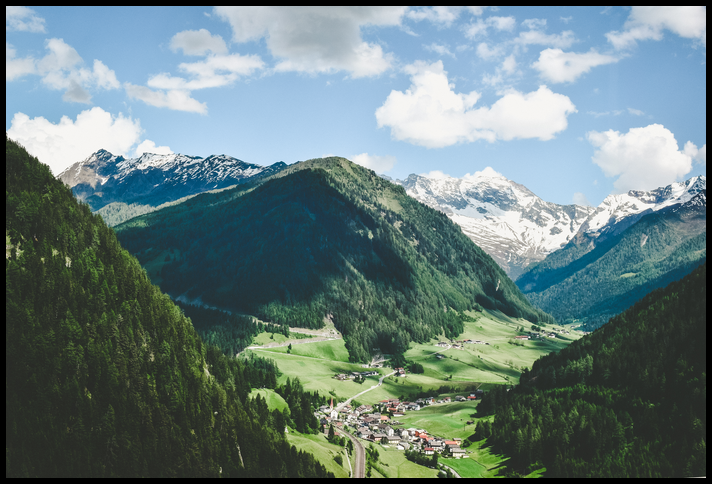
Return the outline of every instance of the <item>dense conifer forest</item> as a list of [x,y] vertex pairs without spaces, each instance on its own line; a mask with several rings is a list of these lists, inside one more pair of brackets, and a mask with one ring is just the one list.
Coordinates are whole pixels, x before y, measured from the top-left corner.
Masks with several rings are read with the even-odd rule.
[[295,419],[304,431],[313,430],[313,422],[303,417],[319,397],[307,394],[295,383],[282,390],[290,404],[290,412],[269,412],[264,400],[248,398],[251,387],[275,387],[277,368],[269,361],[256,358],[228,359],[218,347],[205,345],[184,313],[153,285],[136,259],[120,246],[112,230],[84,204],[77,203],[69,189],[53,177],[50,169],[6,137],[6,477],[318,477],[330,475],[313,457],[289,445],[284,436],[284,423]]
[[120,242],[144,264],[159,262],[161,267],[150,273],[167,293],[201,299],[208,304],[253,315],[277,324],[318,328],[330,319],[343,334],[352,361],[367,361],[375,349],[401,355],[412,341],[424,342],[434,335],[458,336],[464,330],[458,311],[480,307],[500,310],[513,317],[524,317],[532,321],[553,321],[549,315],[533,307],[505,273],[446,216],[407,196],[402,188],[343,158],[325,158],[293,164],[265,181],[247,184],[219,193],[205,193],[173,206],[132,219],[116,227]]
[[597,331],[573,343],[558,353],[552,353],[536,361],[531,371],[524,371],[519,385],[511,390],[501,386],[488,393],[478,408],[480,414],[495,414],[494,425],[477,427],[477,437],[487,437],[496,450],[513,456],[508,465],[512,474],[524,473],[533,467],[546,466],[546,477],[676,477],[706,475],[706,263],[684,278],[649,294]]

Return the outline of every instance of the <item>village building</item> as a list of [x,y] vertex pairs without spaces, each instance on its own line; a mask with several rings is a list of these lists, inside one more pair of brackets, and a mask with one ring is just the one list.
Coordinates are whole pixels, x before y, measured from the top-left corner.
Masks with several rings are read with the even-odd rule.
[[433,455],[435,451],[434,450],[434,449],[430,447],[426,447],[425,449],[424,447],[424,454],[427,455]]

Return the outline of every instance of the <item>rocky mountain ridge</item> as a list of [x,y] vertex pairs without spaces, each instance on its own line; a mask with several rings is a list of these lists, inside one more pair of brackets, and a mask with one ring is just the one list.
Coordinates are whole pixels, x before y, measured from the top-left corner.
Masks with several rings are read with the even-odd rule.
[[179,154],[170,154],[166,155],[146,153],[137,158],[127,158],[115,155],[102,149],[82,161],[76,163],[62,172],[58,178],[70,187],[76,196],[87,203],[95,211],[113,202],[131,203],[135,202],[154,206],[190,195],[209,190],[222,188],[278,172],[286,166],[282,161],[266,167],[250,163],[225,155],[212,155],[204,158]]
[[[531,264],[541,261],[548,255],[564,247],[571,241],[597,243],[622,232],[647,214],[685,204],[706,191],[706,176],[699,176],[650,191],[634,190],[618,195],[609,195],[597,208],[575,205],[560,205],[542,200],[523,185],[507,179],[490,168],[461,178],[445,176],[432,177],[412,174],[404,180],[390,180],[406,189],[407,194],[444,213],[460,226],[465,234],[497,261],[509,276],[515,279]],[[697,201],[704,204],[706,200]]]

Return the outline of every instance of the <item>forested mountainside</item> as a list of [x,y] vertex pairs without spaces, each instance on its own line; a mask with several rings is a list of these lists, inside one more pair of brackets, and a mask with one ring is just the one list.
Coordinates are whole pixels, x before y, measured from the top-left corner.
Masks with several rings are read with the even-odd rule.
[[315,477],[328,475],[324,467],[310,456],[289,445],[284,436],[284,424],[293,420],[305,431],[314,424],[309,403],[315,397],[302,392],[298,382],[277,389],[289,398],[291,412],[269,411],[264,400],[248,398],[251,387],[275,386],[277,368],[268,359],[227,359],[216,346],[205,346],[179,308],[151,282],[137,260],[121,247],[112,230],[87,205],[76,202],[69,188],[53,177],[49,168],[6,137],[6,477]]
[[684,278],[652,292],[598,330],[556,353],[552,353],[535,361],[531,372],[524,371],[517,387],[510,391],[499,387],[489,393],[477,410],[482,413],[496,413],[492,428],[478,428],[478,435],[490,433],[488,441],[498,450],[513,456],[507,467],[523,473],[531,465],[546,466],[546,477],[666,477],[705,476],[706,470],[706,262]]
[[375,349],[401,355],[412,341],[424,341],[440,333],[453,338],[464,330],[459,312],[479,305],[536,322],[551,317],[531,306],[516,286],[487,254],[469,240],[449,218],[406,195],[404,189],[381,178],[374,173],[343,158],[325,158],[295,163],[263,182],[246,184],[219,193],[201,194],[180,204],[132,219],[116,227],[118,238],[148,268],[149,276],[174,297],[200,298],[207,304],[258,316],[264,320],[293,326],[320,327],[330,319],[343,334],[352,360],[365,362]]
[[592,330],[607,322],[610,317],[621,312],[652,290],[666,285],[685,276],[706,260],[706,190],[702,190],[688,201],[644,216],[621,233],[596,240],[580,233],[564,248],[551,254],[543,261],[530,267],[515,281],[532,302],[561,320],[582,319],[585,323],[584,329]]

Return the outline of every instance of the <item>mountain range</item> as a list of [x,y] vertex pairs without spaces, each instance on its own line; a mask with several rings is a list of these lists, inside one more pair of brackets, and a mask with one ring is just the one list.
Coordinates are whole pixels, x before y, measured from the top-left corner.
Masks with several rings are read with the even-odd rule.
[[432,336],[443,334],[451,338],[463,331],[461,311],[478,307],[500,310],[511,317],[523,317],[533,322],[552,318],[532,307],[522,293],[491,257],[468,239],[448,217],[406,195],[404,189],[343,158],[333,157],[298,162],[271,176],[215,193],[205,193],[175,205],[137,217],[114,227],[121,242],[147,269],[149,276],[169,294],[252,315],[274,323],[317,328],[330,320],[343,334],[352,361],[367,361],[375,350],[401,355],[411,341],[426,341]]
[[75,163],[59,174],[58,178],[71,188],[76,197],[88,203],[92,210],[96,211],[112,203],[132,204],[137,203],[153,207],[204,191],[223,188],[275,173],[287,166],[281,161],[267,167],[248,163],[226,155],[212,155],[205,158],[175,154],[165,155],[146,153],[137,158],[124,158],[102,149],[82,161]]
[[412,174],[404,180],[392,180],[405,188],[407,194],[431,207],[443,212],[462,228],[463,232],[474,242],[492,256],[511,278],[516,279],[529,264],[543,260],[546,255],[562,247],[571,240],[595,209],[577,205],[560,205],[542,200],[523,185],[512,181],[490,169],[462,178],[455,178],[447,176],[433,177]]
[[[649,191],[630,191],[626,194],[610,195],[597,207],[574,205],[560,205],[542,200],[523,185],[512,181],[488,168],[480,172],[459,179],[445,175],[434,177],[412,174],[404,180],[390,180],[406,188],[407,194],[432,207],[445,213],[462,228],[463,232],[495,259],[511,278],[516,280],[530,265],[543,260],[548,255],[564,247],[574,239],[603,242],[609,237],[619,234],[647,214],[687,202],[706,189],[706,177],[701,176]],[[698,199],[696,203],[705,203],[705,199]]]
[[[702,245],[706,239],[706,177],[701,176],[648,191],[635,191],[609,196],[597,207],[555,204],[541,199],[523,185],[488,169],[460,178],[411,174],[404,180],[385,179],[402,187],[407,195],[444,214],[493,259],[530,299],[558,318],[591,320],[597,326],[608,317],[622,310],[648,291],[686,274],[707,256]],[[176,154],[166,155],[147,154],[129,160],[101,149],[85,160],[70,167],[59,176],[78,198],[83,199],[112,226],[140,215],[183,202],[187,198],[206,191],[224,190],[233,185],[269,180],[289,167],[281,161],[266,168],[223,155],[204,158]],[[566,307],[562,301],[581,301]]]

